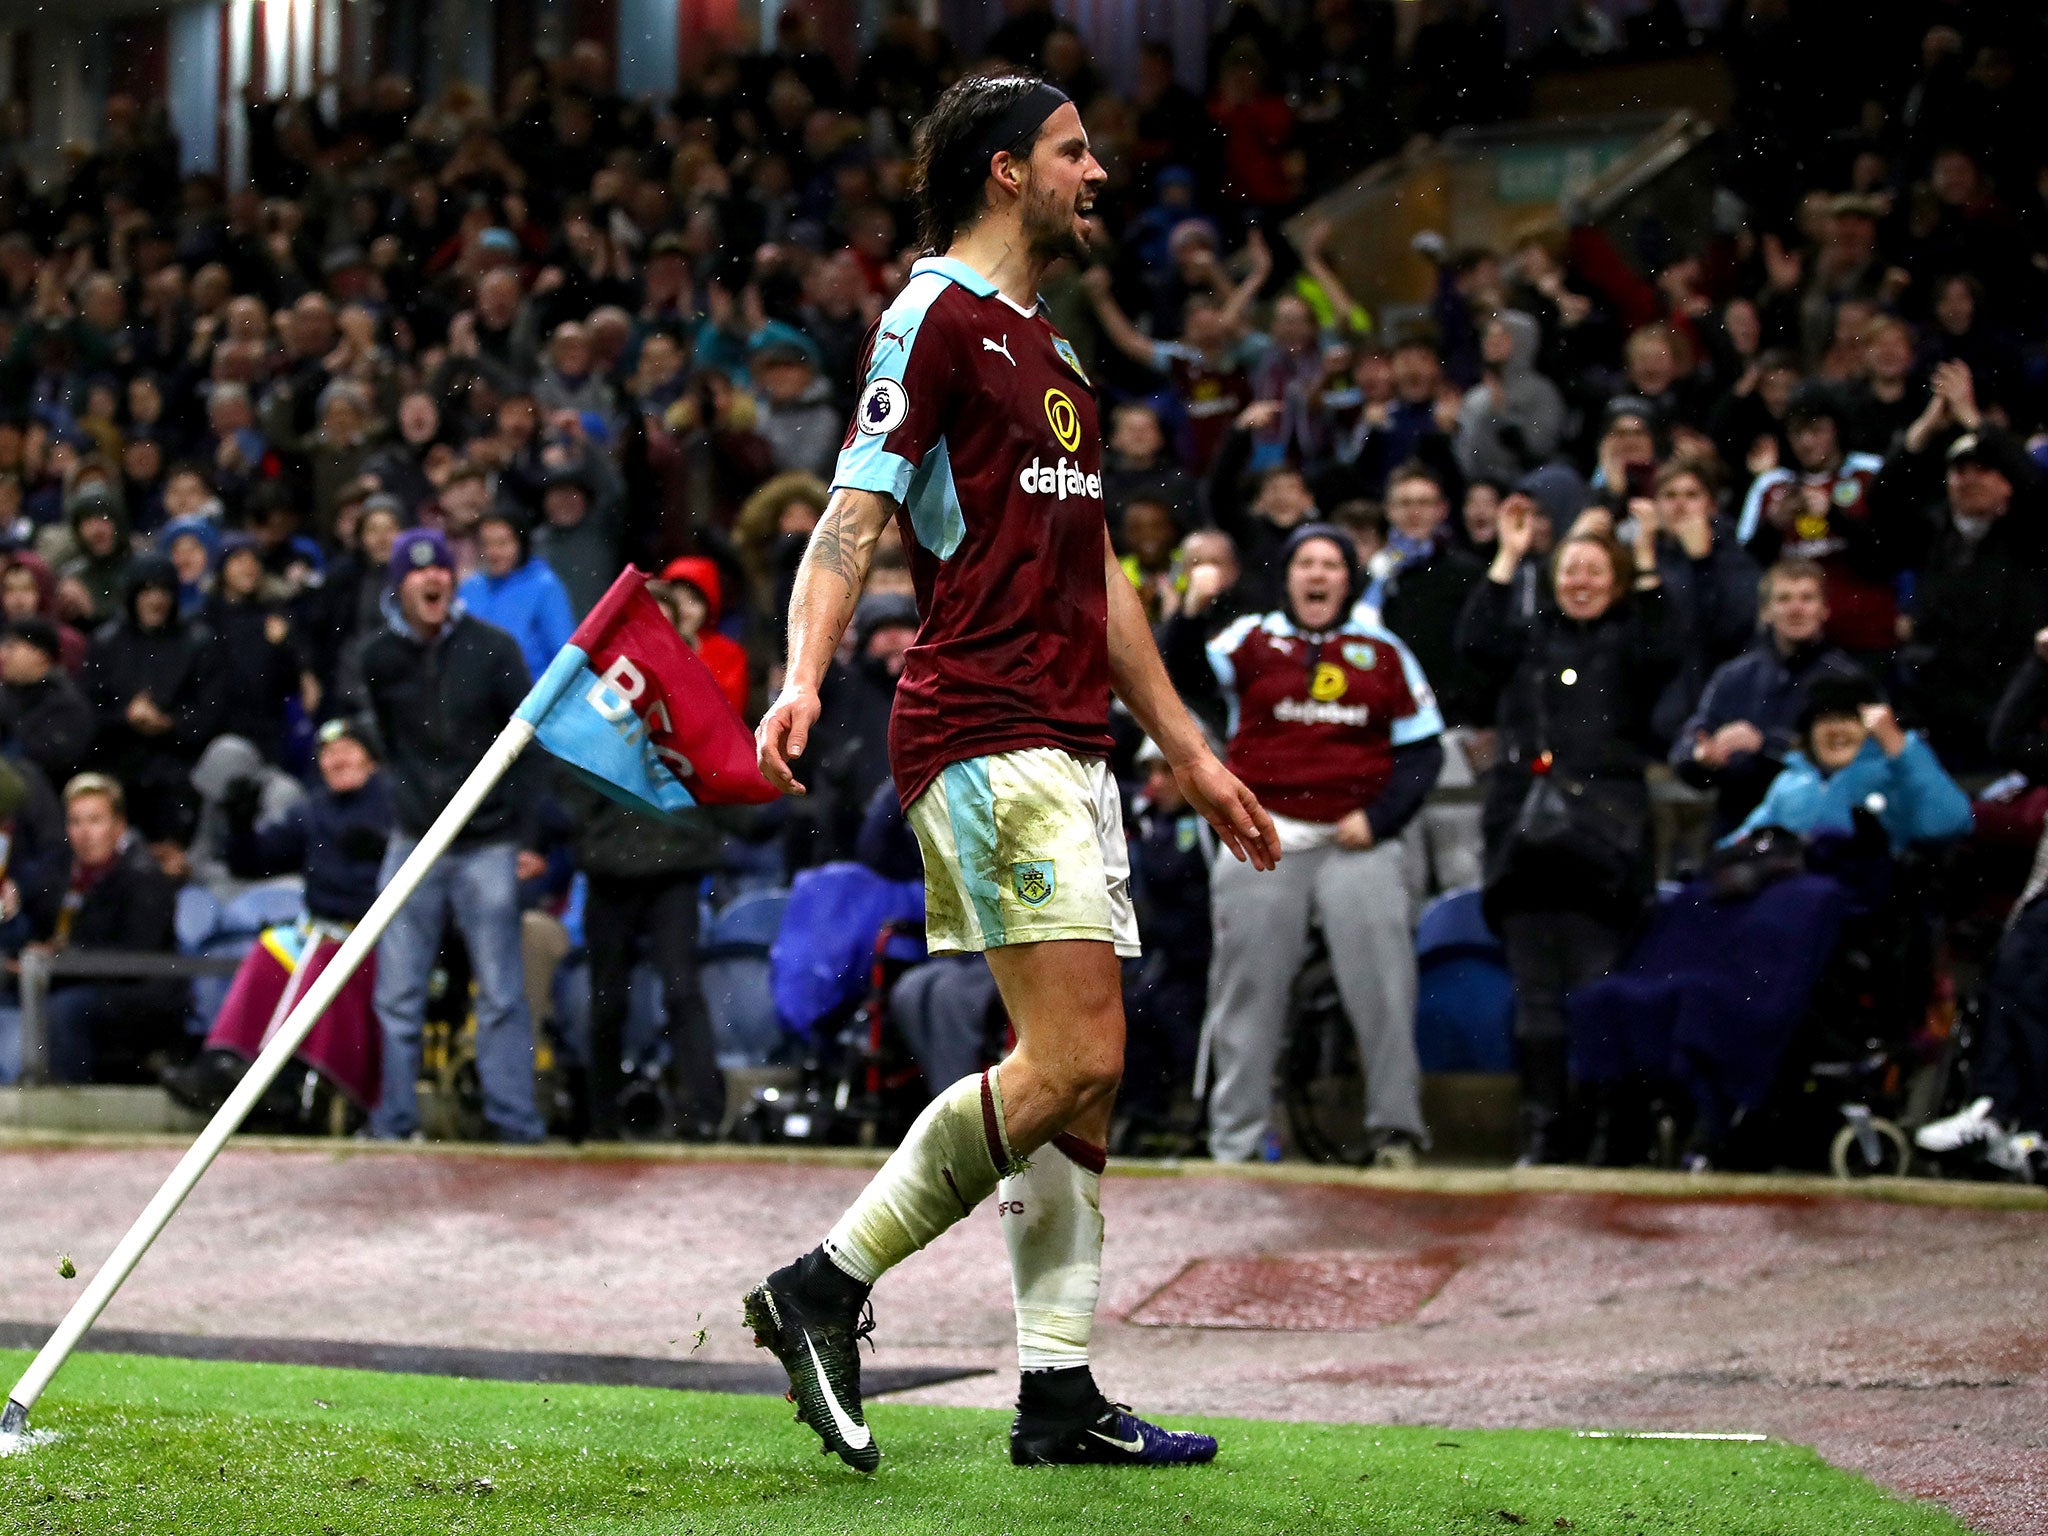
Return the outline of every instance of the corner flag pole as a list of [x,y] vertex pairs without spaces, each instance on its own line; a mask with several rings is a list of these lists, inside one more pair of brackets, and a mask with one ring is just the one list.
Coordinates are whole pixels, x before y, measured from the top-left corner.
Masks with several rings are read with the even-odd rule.
[[537,724],[576,677],[583,664],[583,652],[565,646],[336,954],[278,1029],[224,1103],[96,1273],[10,1393],[0,1417],[0,1435],[16,1435],[27,1429],[29,1412],[48,1383],[78,1344],[222,1149],[377,942],[385,928],[536,734]]

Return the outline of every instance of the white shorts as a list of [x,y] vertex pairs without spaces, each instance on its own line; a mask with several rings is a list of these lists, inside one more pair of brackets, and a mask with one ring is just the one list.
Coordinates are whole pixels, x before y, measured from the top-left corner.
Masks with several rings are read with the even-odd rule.
[[1000,946],[1069,939],[1108,942],[1125,958],[1140,954],[1138,930],[1129,890],[1129,860],[1117,787],[1104,760],[1080,758],[1058,748],[1030,748],[949,764],[906,812],[920,845],[925,869],[927,948],[934,953],[976,952]]

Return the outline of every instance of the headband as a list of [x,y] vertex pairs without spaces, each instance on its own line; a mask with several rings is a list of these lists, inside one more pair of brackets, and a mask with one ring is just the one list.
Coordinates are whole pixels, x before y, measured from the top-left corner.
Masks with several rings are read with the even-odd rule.
[[1034,133],[1057,110],[1070,101],[1069,95],[1043,80],[1034,80],[976,139],[972,151],[976,161],[985,167],[988,160],[998,151],[1011,151],[1027,133]]

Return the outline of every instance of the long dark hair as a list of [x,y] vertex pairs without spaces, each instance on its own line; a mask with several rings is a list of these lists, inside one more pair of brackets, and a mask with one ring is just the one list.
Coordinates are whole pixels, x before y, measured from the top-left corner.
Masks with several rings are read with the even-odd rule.
[[[985,186],[994,149],[979,155],[975,148],[1002,116],[1041,81],[1030,75],[969,75],[946,88],[917,129],[914,187],[920,218],[920,241],[928,254],[942,254],[962,229],[973,222],[985,206]],[[1018,157],[1030,154],[1043,123],[1021,131],[1016,141],[999,147]]]

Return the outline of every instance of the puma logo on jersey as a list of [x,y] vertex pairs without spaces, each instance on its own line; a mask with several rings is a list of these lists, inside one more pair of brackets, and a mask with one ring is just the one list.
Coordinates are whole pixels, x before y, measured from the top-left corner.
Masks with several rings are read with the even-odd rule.
[[1007,347],[1007,333],[1000,344],[986,337],[981,338],[984,351],[996,353],[1003,356],[1015,367],[1015,359],[1011,355]]

